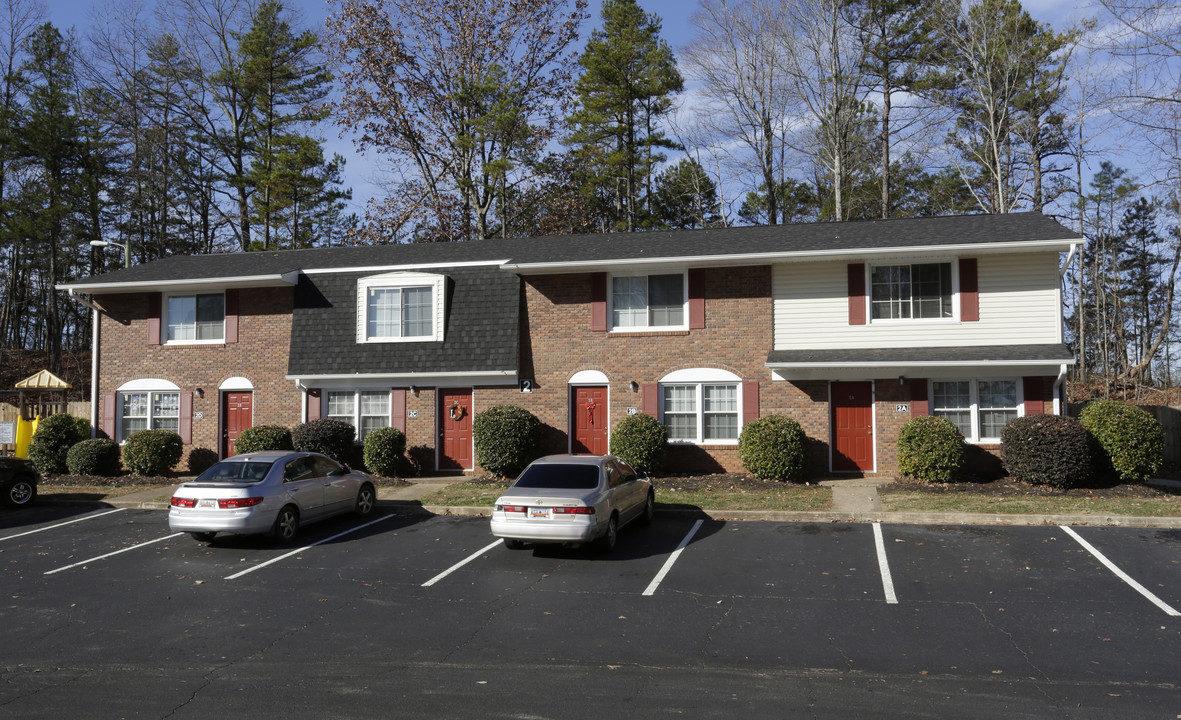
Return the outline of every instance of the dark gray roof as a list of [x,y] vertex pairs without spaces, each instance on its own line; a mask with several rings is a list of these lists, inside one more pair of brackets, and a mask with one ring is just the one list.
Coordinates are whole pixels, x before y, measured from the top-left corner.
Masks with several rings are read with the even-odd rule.
[[453,266],[458,264],[507,262],[510,266],[518,265],[629,262],[658,259],[853,251],[880,251],[895,248],[1080,240],[1077,234],[1038,212],[1000,215],[979,215],[652,232],[596,234],[441,243],[400,244],[173,257],[73,282],[64,285],[96,285],[276,275],[305,270],[322,270],[401,265]]
[[951,363],[966,364],[996,362],[1043,364],[1073,364],[1074,354],[1063,344],[1045,344],[1041,345],[1022,345],[914,348],[791,350],[779,350],[770,352],[766,363],[772,367],[786,365],[805,366],[810,364],[821,365],[888,365],[892,363],[903,365],[918,365],[936,363]]
[[370,272],[302,276],[296,289],[288,373],[295,376],[314,375],[434,373],[516,370],[519,324],[520,278],[490,266],[486,267],[439,269],[434,271],[447,277],[446,324],[443,342],[357,343],[357,279],[374,274]]

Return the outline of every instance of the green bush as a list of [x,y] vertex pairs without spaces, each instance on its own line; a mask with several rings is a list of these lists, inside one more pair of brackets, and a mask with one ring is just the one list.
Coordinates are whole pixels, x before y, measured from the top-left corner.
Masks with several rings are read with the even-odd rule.
[[303,423],[297,426],[292,433],[293,450],[303,452],[315,452],[323,454],[343,464],[351,464],[356,432],[352,425],[333,418],[323,418]]
[[67,467],[71,474],[84,475],[110,476],[118,473],[120,469],[120,449],[118,443],[106,438],[95,438],[81,441],[69,449],[66,458]]
[[609,443],[609,452],[622,459],[638,472],[645,473],[653,473],[663,468],[668,448],[667,429],[656,418],[646,414],[638,414],[624,418],[613,429]]
[[1005,469],[1009,475],[1029,483],[1047,485],[1064,489],[1087,486],[1094,480],[1095,465],[1087,432],[1079,421],[1071,417],[1041,414],[1015,418],[1007,423],[1001,433],[1001,454]]
[[517,406],[503,405],[490,407],[474,416],[472,423],[473,438],[477,462],[485,470],[500,477],[513,477],[538,456],[538,447],[541,434],[541,424],[538,418],[530,412]]
[[1100,474],[1132,482],[1141,482],[1159,472],[1164,462],[1164,434],[1162,426],[1153,416],[1141,408],[1117,400],[1103,400],[1088,404],[1078,418],[1095,443]]
[[132,474],[146,476],[162,475],[173,469],[179,462],[183,453],[183,444],[178,432],[167,430],[139,430],[128,437],[122,449],[123,464]]
[[269,450],[293,450],[292,431],[288,428],[277,425],[260,425],[243,430],[236,439],[234,443],[234,454],[240,454]]
[[200,447],[191,447],[188,453],[187,460],[187,466],[190,473],[196,475],[200,474],[220,460],[218,453],[211,449]]
[[59,412],[40,421],[29,448],[29,458],[41,473],[59,474],[68,472],[67,453],[74,445],[90,437],[90,427],[87,421]]
[[799,423],[790,417],[779,415],[769,415],[745,424],[739,438],[739,454],[744,467],[755,476],[763,479],[796,480],[804,478],[807,466],[807,437]]
[[935,416],[917,416],[906,422],[900,430],[897,445],[897,456],[899,472],[903,475],[927,482],[951,483],[958,479],[964,467],[965,457],[964,437],[957,426],[946,418]]
[[364,449],[363,460],[368,471],[387,477],[397,477],[398,469],[404,461],[403,457],[406,447],[406,436],[400,429],[390,427],[376,429],[369,432],[364,439]]

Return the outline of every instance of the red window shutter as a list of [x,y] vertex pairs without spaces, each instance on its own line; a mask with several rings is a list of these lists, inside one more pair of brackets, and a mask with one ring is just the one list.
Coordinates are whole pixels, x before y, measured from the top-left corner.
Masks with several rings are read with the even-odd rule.
[[307,417],[308,421],[321,419],[321,391],[318,389],[307,389]]
[[848,284],[849,325],[866,325],[866,310],[865,265],[861,263],[852,263],[847,265]]
[[405,433],[406,431],[406,416],[407,390],[404,388],[393,388],[391,392],[391,427],[395,428]]
[[659,418],[658,395],[658,383],[645,383],[641,385],[641,412],[650,416]]
[[930,415],[929,402],[928,383],[926,379],[920,378],[912,378],[908,380],[910,396],[910,417],[914,417]]
[[148,304],[147,323],[147,330],[148,334],[147,345],[161,345],[161,313],[162,297],[161,293],[148,293],[147,300]]
[[225,338],[225,343],[229,344],[238,342],[239,291],[236,289],[229,289],[225,291],[225,304],[224,308],[225,314],[224,320]]
[[705,269],[690,269],[688,273],[688,279],[689,329],[705,329]]
[[1025,416],[1045,414],[1042,377],[1026,376],[1023,380],[1024,406],[1024,412]]
[[978,274],[977,258],[960,258],[959,263],[961,307],[961,320],[969,322],[979,321]]
[[743,417],[742,419],[743,425],[759,418],[760,414],[759,405],[759,382],[743,382],[742,387]]
[[108,393],[103,395],[103,407],[101,425],[101,429],[108,439],[117,440],[117,397],[115,393]]
[[606,301],[607,287],[607,273],[595,273],[591,276],[591,331],[605,332],[607,328],[607,305]]
[[179,425],[178,432],[184,445],[192,444],[192,414],[193,392],[180,392],[179,415]]

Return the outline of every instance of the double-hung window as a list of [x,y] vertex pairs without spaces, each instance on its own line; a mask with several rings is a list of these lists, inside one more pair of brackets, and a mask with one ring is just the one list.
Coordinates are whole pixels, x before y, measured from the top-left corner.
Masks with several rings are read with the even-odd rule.
[[390,427],[390,392],[386,390],[373,391],[369,390],[349,391],[328,391],[327,417],[338,419],[358,429],[356,440],[362,442],[367,434],[377,428]]
[[120,393],[120,405],[121,415],[120,438],[125,439],[135,432],[148,429],[158,429],[179,431],[180,395],[179,391],[166,391],[160,392],[138,391]]
[[928,319],[953,317],[952,266],[950,262],[918,264],[874,266],[871,271],[871,309],[873,320],[894,319]]
[[225,338],[225,298],[223,293],[206,294],[170,295],[166,297],[166,342],[173,343],[223,342]]
[[1018,395],[1018,382],[1014,379],[932,381],[931,411],[933,415],[944,417],[952,421],[969,441],[998,441],[1005,424],[1020,414],[1020,399]]
[[682,273],[632,276],[613,276],[611,286],[612,324],[615,329],[645,329],[686,328],[686,275]]
[[661,396],[663,420],[670,441],[694,443],[731,443],[737,441],[740,429],[739,388],[737,383],[670,383],[661,385]]
[[417,342],[442,340],[444,277],[432,274],[396,272],[359,279],[357,291],[358,342]]

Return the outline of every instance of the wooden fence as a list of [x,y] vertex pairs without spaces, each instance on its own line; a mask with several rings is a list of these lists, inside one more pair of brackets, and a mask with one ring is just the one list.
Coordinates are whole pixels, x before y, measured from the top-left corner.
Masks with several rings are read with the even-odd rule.
[[1165,438],[1165,458],[1166,466],[1181,467],[1181,408],[1165,406],[1141,406],[1145,410],[1153,415],[1163,427]]

